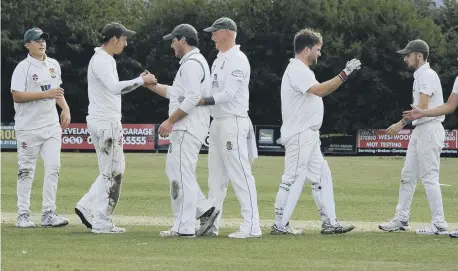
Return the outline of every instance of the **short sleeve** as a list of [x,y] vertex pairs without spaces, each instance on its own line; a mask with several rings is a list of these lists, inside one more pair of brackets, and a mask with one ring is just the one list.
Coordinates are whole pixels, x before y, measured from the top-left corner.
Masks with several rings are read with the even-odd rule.
[[418,79],[418,81],[419,87],[418,85],[419,92],[427,95],[430,96],[435,92],[435,85],[436,79],[434,75],[436,75],[434,73],[426,72]]
[[454,85],[453,87],[452,92],[458,94],[458,75],[455,80]]
[[298,65],[293,64],[290,68],[288,72],[288,77],[291,85],[293,89],[303,94],[304,94],[313,86],[319,83],[316,79],[314,74],[311,70],[306,67],[302,67]]
[[58,77],[59,83],[60,86],[63,82],[62,79],[62,75],[60,63],[59,63],[56,61],[55,60],[57,67],[58,73],[59,79]]
[[17,65],[13,73],[11,81],[11,91],[15,91],[24,92],[26,91],[26,83],[27,79],[26,76],[26,72],[21,64],[20,64],[18,65]]

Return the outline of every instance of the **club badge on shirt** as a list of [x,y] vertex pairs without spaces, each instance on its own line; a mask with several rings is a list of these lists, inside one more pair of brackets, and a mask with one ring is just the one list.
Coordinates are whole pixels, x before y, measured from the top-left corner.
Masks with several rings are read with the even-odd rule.
[[227,141],[226,145],[226,149],[228,150],[232,150],[233,146],[231,141]]
[[56,78],[56,72],[54,68],[50,68],[49,71],[52,78]]

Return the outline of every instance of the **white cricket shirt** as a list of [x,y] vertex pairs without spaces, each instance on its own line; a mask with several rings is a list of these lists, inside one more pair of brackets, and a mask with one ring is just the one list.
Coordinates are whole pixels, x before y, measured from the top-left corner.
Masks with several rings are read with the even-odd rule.
[[[44,61],[37,60],[29,54],[26,58],[17,65],[13,73],[11,81],[11,91],[26,92],[40,92],[59,87],[62,82],[60,65],[56,60],[46,56]],[[25,103],[14,103],[15,115],[15,130],[30,130],[37,129],[60,122],[59,120],[55,99],[44,99]]]
[[211,76],[212,84],[211,94],[215,100],[215,104],[211,109],[211,116],[214,118],[223,118],[233,116],[247,117],[249,108],[249,84],[251,68],[248,60],[245,54],[240,51],[240,46],[236,45],[227,51],[218,53],[217,57],[213,63]]
[[452,88],[452,93],[454,93],[458,94],[458,76],[457,76],[454,83],[453,90]]
[[93,56],[90,61],[87,72],[88,88],[88,93],[89,103],[87,120],[96,120],[119,121],[121,120],[121,92],[132,88],[136,88],[144,84],[143,78],[139,77],[133,80],[123,81],[119,81],[115,59],[100,47],[97,47]]
[[[418,70],[414,72],[413,95],[413,104],[418,105],[419,101],[420,93],[423,93],[431,97],[429,98],[428,108],[434,108],[444,104],[442,88],[440,80],[436,72],[430,68],[430,63],[424,63]],[[435,120],[442,122],[444,121],[445,117],[444,115],[436,117],[424,117],[419,119],[412,122],[413,125],[417,125],[425,123],[430,121]]]
[[[209,97],[211,94],[211,90],[210,69],[204,56],[200,53],[199,49],[195,48],[183,56],[180,62],[180,67],[176,75],[172,86],[168,86],[166,97],[170,99],[169,108],[169,116],[171,116],[178,108],[189,114],[182,119],[174,124],[173,130],[186,130],[197,138],[203,143],[208,134],[210,119],[210,108],[207,106],[196,106],[202,97]],[[185,98],[180,104],[179,97]]]
[[285,71],[282,79],[281,88],[282,125],[281,130],[281,138],[284,139],[297,134],[308,129],[319,130],[322,124],[324,112],[324,108],[322,98],[313,94],[308,91],[312,86],[319,83],[316,79],[313,71],[299,59],[290,59],[290,62]]

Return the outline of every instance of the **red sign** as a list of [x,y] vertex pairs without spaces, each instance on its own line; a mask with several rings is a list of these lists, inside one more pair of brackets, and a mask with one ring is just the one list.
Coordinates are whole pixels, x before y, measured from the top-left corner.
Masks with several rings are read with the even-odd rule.
[[[154,140],[155,136],[155,124],[123,124],[123,150],[155,150],[155,144]],[[92,141],[87,129],[87,124],[71,123],[69,127],[63,130],[62,139],[62,149],[72,149],[85,150],[89,149],[93,151],[94,147]]]
[[[392,136],[387,134],[384,130],[361,129],[358,131],[357,144],[357,148],[360,149],[372,149],[370,150],[381,149],[392,150],[392,152],[398,152],[397,149],[401,149],[403,150],[407,149],[410,138],[413,130],[409,129],[403,129],[396,135]],[[458,150],[458,130],[446,130],[446,135],[445,139],[444,150]],[[362,150],[361,152],[366,152]]]

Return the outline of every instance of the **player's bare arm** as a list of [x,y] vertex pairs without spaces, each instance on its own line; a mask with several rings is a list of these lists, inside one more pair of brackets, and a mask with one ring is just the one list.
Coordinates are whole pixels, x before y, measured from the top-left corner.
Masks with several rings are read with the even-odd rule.
[[417,106],[418,107],[422,109],[428,109],[429,99],[430,101],[430,96],[426,95],[428,94],[420,93],[419,100],[419,102]]
[[146,87],[155,93],[165,98],[169,98],[171,96],[169,95],[168,97],[167,92],[168,92],[167,90],[170,86],[163,84],[159,84],[159,83],[155,85],[151,84],[145,85]]
[[61,126],[64,130],[68,126],[71,120],[71,116],[69,107],[64,96],[60,97],[62,98],[56,99],[56,102],[62,110],[60,116]]
[[12,90],[12,93],[13,99],[15,103],[24,103],[36,101],[44,99],[58,99],[62,97],[63,97],[64,91],[62,88],[54,88],[56,89],[51,89],[46,91],[38,92],[28,92]]
[[317,96],[324,97],[332,93],[338,89],[347,79],[355,73],[361,68],[361,64],[360,60],[356,59],[351,59],[346,65],[345,69],[341,71],[338,75],[331,79],[323,83],[316,84],[310,88],[308,92],[313,94]]
[[[400,130],[413,121],[413,119],[412,119],[407,116],[403,116],[403,118],[398,122],[390,126],[386,131],[388,134],[393,135],[397,134]],[[419,103],[415,107],[422,109],[427,109],[428,107],[430,97],[426,94],[422,93],[420,93],[419,99]]]
[[412,110],[407,111],[403,112],[403,117],[411,120],[415,120],[424,117],[436,117],[438,116],[450,114],[454,112],[458,106],[458,94],[454,93],[452,93],[449,97],[447,103],[444,104],[435,108],[426,109],[422,109],[411,104]]

